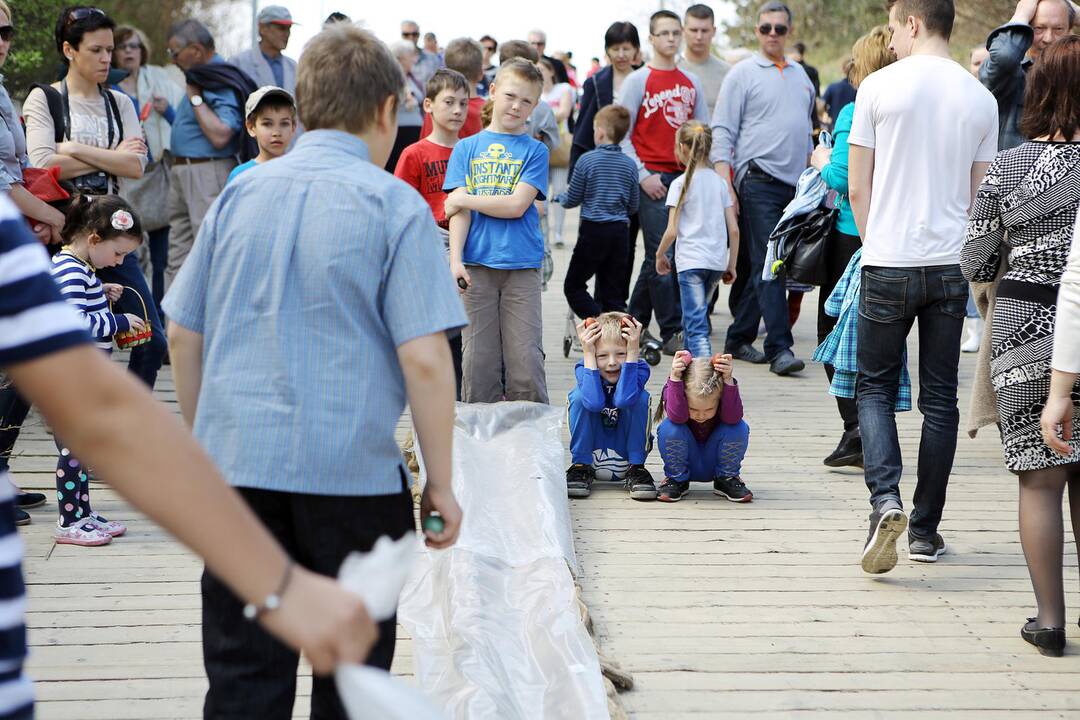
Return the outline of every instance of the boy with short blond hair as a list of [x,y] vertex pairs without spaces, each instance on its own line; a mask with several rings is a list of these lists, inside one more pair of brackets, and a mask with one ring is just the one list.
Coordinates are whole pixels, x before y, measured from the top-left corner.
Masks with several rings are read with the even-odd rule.
[[[631,217],[637,213],[640,197],[637,168],[634,162],[622,152],[619,144],[628,132],[631,117],[625,107],[609,104],[598,112],[593,120],[595,149],[583,154],[575,167],[567,190],[554,200],[565,208],[582,207],[579,234],[564,282],[564,293],[572,311],[580,318],[596,316],[603,312],[615,311],[623,312],[627,307],[622,283],[627,273],[629,226]],[[588,293],[588,280],[596,275],[595,298]]]
[[493,113],[491,125],[480,133],[460,141],[454,149],[448,165],[444,189],[451,193],[443,205],[450,222],[450,270],[463,289],[469,324],[463,332],[463,368],[462,399],[466,402],[497,402],[504,399],[548,403],[542,344],[541,271],[544,254],[544,242],[534,201],[543,198],[548,181],[549,154],[545,145],[526,134],[526,122],[540,100],[543,79],[536,64],[517,58],[501,66],[493,86]]
[[[457,38],[448,44],[444,53],[444,60],[446,69],[458,72],[468,81],[468,106],[466,118],[458,131],[458,138],[464,138],[474,135],[482,130],[481,113],[485,100],[477,93],[477,86],[483,79],[483,48],[479,43],[469,38]],[[432,133],[433,123],[430,112],[425,109],[425,116],[421,134],[422,139],[428,137]]]
[[624,479],[631,498],[646,501],[656,499],[655,483],[644,465],[649,449],[649,421],[650,399],[646,386],[650,376],[650,367],[640,357],[640,344],[643,326],[626,313],[612,312],[582,321],[577,328],[584,356],[575,368],[576,383],[568,398],[572,464],[567,471],[567,491],[570,498],[588,498],[594,480]]
[[297,116],[295,98],[284,89],[274,86],[264,86],[259,88],[249,96],[245,104],[245,126],[249,135],[256,139],[259,149],[258,156],[234,168],[226,180],[227,184],[246,171],[285,154],[291,143],[296,130]]

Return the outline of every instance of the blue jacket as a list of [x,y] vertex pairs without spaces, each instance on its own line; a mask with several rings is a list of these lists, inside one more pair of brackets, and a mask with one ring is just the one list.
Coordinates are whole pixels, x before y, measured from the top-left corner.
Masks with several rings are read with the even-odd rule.
[[1034,41],[1034,31],[1031,26],[1021,23],[1007,23],[991,32],[987,40],[986,46],[990,54],[980,68],[979,79],[991,92],[997,100],[999,109],[999,150],[1012,149],[1026,141],[1019,128],[1023,115],[1024,96],[1026,87],[1026,75],[1034,62],[1026,56]]

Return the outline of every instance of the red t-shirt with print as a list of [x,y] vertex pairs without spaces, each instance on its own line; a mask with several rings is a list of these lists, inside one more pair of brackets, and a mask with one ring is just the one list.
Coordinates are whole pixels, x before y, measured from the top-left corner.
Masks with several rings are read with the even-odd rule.
[[[485,103],[485,98],[478,97],[470,98],[467,110],[467,116],[459,132],[459,139],[463,139],[479,133],[483,129],[481,117],[481,111]],[[430,114],[425,113],[420,137],[425,138],[432,133],[433,127]]]
[[656,172],[679,172],[683,170],[675,158],[675,140],[677,129],[694,117],[697,91],[692,80],[679,69],[661,70],[650,67],[642,103],[636,118],[631,140],[636,152],[646,169]]
[[453,151],[452,147],[446,147],[423,139],[403,149],[394,172],[395,176],[403,180],[415,188],[429,205],[436,223],[446,230],[449,225],[445,216],[444,205],[447,194],[443,189],[447,165]]

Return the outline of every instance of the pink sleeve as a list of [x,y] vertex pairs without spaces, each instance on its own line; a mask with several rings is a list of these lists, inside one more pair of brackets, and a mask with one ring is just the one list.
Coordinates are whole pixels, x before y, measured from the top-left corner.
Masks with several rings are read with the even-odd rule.
[[674,381],[669,378],[666,383],[663,392],[663,398],[667,419],[676,424],[685,424],[689,419],[689,410],[686,398],[684,383],[680,381]]
[[722,423],[730,425],[739,423],[743,418],[743,406],[738,386],[736,383],[735,385],[724,385],[723,394],[721,400],[720,415]]

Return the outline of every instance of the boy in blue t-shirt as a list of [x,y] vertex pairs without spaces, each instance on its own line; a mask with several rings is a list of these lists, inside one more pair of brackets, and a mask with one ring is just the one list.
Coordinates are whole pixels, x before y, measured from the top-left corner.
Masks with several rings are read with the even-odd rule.
[[549,153],[545,145],[526,134],[526,122],[539,101],[543,80],[537,65],[521,58],[505,62],[497,73],[492,92],[494,103],[490,127],[457,143],[448,163],[444,188],[449,193],[444,208],[449,221],[451,270],[463,292],[469,324],[463,332],[462,401],[488,403],[509,399],[548,403],[542,344],[541,279],[544,245],[534,200],[543,199],[548,180]]

